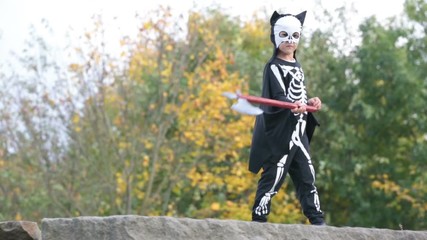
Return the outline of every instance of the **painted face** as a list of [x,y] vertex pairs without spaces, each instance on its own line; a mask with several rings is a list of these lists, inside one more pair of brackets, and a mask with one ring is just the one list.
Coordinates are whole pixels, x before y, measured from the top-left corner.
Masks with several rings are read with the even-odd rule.
[[281,43],[284,42],[293,43],[298,44],[299,41],[302,28],[301,22],[296,17],[292,16],[288,15],[290,16],[285,16],[278,19],[275,24],[273,29],[274,33],[275,45],[277,49]]

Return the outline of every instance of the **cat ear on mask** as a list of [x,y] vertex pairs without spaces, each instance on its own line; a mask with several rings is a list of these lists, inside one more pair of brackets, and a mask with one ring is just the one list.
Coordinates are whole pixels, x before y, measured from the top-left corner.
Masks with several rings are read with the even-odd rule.
[[281,15],[276,11],[275,10],[270,19],[270,25],[273,26],[276,22],[282,15]]
[[301,23],[301,25],[302,27],[306,16],[307,11],[304,11],[300,13],[295,16]]

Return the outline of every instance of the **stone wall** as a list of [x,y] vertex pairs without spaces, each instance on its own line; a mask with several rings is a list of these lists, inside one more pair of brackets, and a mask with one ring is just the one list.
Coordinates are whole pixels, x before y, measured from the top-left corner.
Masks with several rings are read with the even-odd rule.
[[54,219],[44,219],[42,222],[42,236],[43,240],[78,240],[89,239],[93,240],[97,239],[110,240],[140,240],[144,239],[167,240],[177,240],[181,239],[190,240],[198,240],[219,239],[242,240],[250,239],[257,240],[275,239],[288,240],[402,240],[427,240],[427,231],[390,230],[386,229],[340,227],[324,226],[317,226],[297,224],[282,224],[260,223],[245,221],[210,219],[198,219],[163,217],[125,216],[112,216],[110,217],[89,217]]
[[23,221],[10,221],[6,222],[0,222],[0,240],[41,240],[41,233],[37,223],[33,222]]
[[26,222],[0,222],[0,240],[147,240],[178,240],[182,239],[189,240],[229,239],[234,240],[266,240],[270,239],[279,240],[387,240],[427,240],[427,231],[392,230],[388,229],[323,226],[317,226],[298,224],[278,224],[231,220],[205,219],[175,218],[169,217],[153,217],[126,215],[122,216],[96,217],[58,218],[47,218],[42,220],[41,227],[41,235],[36,223]]

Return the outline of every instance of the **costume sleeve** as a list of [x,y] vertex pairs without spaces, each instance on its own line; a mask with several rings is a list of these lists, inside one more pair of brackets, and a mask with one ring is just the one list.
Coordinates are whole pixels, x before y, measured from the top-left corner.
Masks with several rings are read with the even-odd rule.
[[289,81],[284,75],[283,77],[283,72],[280,68],[280,67],[275,64],[271,64],[268,69],[267,71],[269,82],[270,88],[269,86],[270,92],[270,98],[277,100],[288,102],[293,102],[292,100],[287,97],[287,87],[290,84],[285,81]]

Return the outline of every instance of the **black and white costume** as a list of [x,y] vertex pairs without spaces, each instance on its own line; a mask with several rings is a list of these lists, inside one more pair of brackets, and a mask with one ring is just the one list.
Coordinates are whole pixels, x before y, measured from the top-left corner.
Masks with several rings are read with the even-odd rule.
[[[261,105],[264,113],[257,116],[254,129],[249,164],[249,170],[254,173],[258,173],[261,168],[263,169],[259,182],[252,211],[252,221],[267,222],[267,217],[270,212],[271,200],[277,193],[283,183],[288,172],[295,186],[297,196],[301,204],[303,212],[312,224],[324,224],[324,219],[315,185],[315,174],[310,155],[309,143],[315,128],[318,124],[312,113],[307,112],[301,113],[294,113],[287,109]],[[304,73],[299,61],[289,62],[276,57],[279,44],[285,41],[298,43],[298,39],[292,37],[294,32],[300,33],[304,20],[306,11],[295,16],[289,14],[285,15],[274,12],[270,21],[272,29],[271,39],[275,46],[273,56],[265,66],[264,71],[262,97],[289,102],[299,101],[307,105],[308,99],[304,79]],[[287,31],[286,39],[277,35],[280,31]]]

